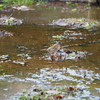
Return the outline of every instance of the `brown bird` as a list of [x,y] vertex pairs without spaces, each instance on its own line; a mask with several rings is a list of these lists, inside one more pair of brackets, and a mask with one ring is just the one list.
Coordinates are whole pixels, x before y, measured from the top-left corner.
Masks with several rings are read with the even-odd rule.
[[57,43],[48,48],[47,50],[51,55],[55,53],[59,50],[60,50],[61,46],[60,48],[61,42],[57,42]]

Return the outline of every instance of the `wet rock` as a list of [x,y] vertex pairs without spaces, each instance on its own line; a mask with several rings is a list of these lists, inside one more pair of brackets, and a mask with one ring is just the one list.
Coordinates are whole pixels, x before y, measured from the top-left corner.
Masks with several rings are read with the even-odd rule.
[[10,89],[6,88],[2,90],[7,91]]
[[41,60],[45,60],[58,61],[63,61],[68,60],[68,59],[77,61],[81,59],[82,58],[86,57],[87,52],[85,51],[86,52],[80,51],[78,51],[70,49],[60,49],[60,50],[52,54],[47,56],[47,55],[42,57]]
[[11,14],[10,16],[6,16],[5,14],[5,16],[1,15],[0,20],[0,25],[19,25],[23,23],[24,22],[20,19],[17,19],[13,17],[10,17],[13,15]]
[[29,49],[27,47],[23,46],[18,46],[19,49]]
[[17,54],[18,57],[27,58],[27,59],[31,59],[32,58],[28,55],[30,54],[26,54],[22,53],[24,54]]
[[25,5],[21,5],[23,6],[13,6],[12,9],[14,9],[24,11],[34,10],[36,9],[33,9]]
[[20,60],[13,60],[13,63],[23,65],[21,66],[26,66],[26,61]]
[[1,55],[0,57],[0,61],[1,63],[6,62],[12,61],[9,59],[9,55]]
[[90,20],[83,18],[79,19],[73,18],[64,19],[63,17],[63,19],[53,20],[53,22],[49,25],[53,25],[64,26],[70,26],[80,28],[86,28],[87,29],[92,28],[96,26],[99,26],[100,24],[98,21],[94,20]]
[[0,37],[7,36],[13,36],[13,34],[14,33],[10,32],[0,29]]
[[[30,72],[29,76],[23,79],[18,78],[13,76],[14,75],[4,75],[0,76],[0,80],[6,81],[9,82],[31,82],[36,84],[32,86],[32,90],[24,90],[20,97],[24,96],[26,98],[43,98],[40,100],[44,100],[44,97],[47,100],[54,100],[61,99],[65,100],[69,98],[70,99],[81,100],[85,98],[89,99],[92,98],[92,99],[95,98],[97,99],[95,100],[100,100],[96,98],[99,98],[98,96],[94,96],[94,94],[91,94],[91,92],[90,87],[86,84],[87,80],[89,82],[91,82],[91,78],[94,77],[96,79],[97,77],[98,81],[100,78],[98,79],[98,75],[100,76],[99,74],[95,73],[91,70],[87,70],[81,69],[77,66],[71,66],[68,68],[64,68],[66,67],[56,69],[52,68],[44,68],[40,69],[40,72],[37,72],[33,74],[31,73]],[[86,74],[86,78],[82,78],[81,75],[84,75],[84,73]],[[95,88],[96,91],[99,92],[100,92],[100,90],[99,88]],[[52,89],[52,84],[54,84],[54,82],[56,86],[53,88]],[[63,87],[62,82],[64,82],[65,84]],[[70,84],[71,85],[66,84],[70,81]],[[77,67],[77,70],[73,69]],[[73,81],[74,85],[72,84],[71,84]],[[56,84],[56,83],[60,83],[61,84]],[[77,84],[76,87],[75,84],[76,84]],[[79,78],[80,76],[80,80]],[[41,87],[38,87],[39,86]]]
[[[73,91],[73,90],[69,92],[67,91],[66,90],[65,88],[63,88],[59,90],[57,87],[56,90],[54,89],[46,91],[48,90],[42,89],[42,91],[39,90],[39,91],[32,91],[32,92],[30,92],[30,94],[28,94],[28,92],[25,92],[25,94],[23,93],[23,95],[25,99],[29,98],[29,97],[33,97],[33,99],[37,98],[38,100],[43,100],[46,99],[46,100],[58,100],[58,99],[63,99],[66,100],[66,98],[69,98],[71,96],[72,98],[76,96],[78,96],[79,93],[81,95],[82,92],[80,92],[78,89],[76,91]],[[34,90],[38,90],[38,88]],[[68,88],[70,88],[69,86]],[[22,96],[20,98],[22,98]],[[35,93],[32,93],[35,92]],[[27,94],[25,95],[25,94]],[[27,95],[29,95],[27,96]],[[75,88],[75,87],[74,88]],[[87,92],[87,91],[86,92]]]
[[34,88],[33,91],[38,92],[42,91],[42,89]]

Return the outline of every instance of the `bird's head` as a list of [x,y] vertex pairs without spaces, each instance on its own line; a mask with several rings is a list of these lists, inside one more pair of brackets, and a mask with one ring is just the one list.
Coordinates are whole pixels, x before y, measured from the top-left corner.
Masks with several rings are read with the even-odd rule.
[[61,45],[61,42],[59,41],[57,42],[56,43],[56,44]]

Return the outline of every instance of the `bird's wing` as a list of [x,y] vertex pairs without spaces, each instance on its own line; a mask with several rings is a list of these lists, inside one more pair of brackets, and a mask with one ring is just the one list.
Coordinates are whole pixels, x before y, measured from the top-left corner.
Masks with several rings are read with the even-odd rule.
[[47,49],[47,51],[52,50],[57,47],[57,44],[55,44],[53,45]]

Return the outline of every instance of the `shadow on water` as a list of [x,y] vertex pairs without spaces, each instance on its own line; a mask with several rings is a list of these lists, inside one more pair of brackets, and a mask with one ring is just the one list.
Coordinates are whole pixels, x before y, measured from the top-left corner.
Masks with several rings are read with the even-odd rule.
[[[45,8],[33,8],[36,10],[28,11],[16,11],[16,10],[12,12],[1,12],[1,14],[4,14],[9,15],[13,12],[13,17],[15,17],[19,19],[24,19],[24,23],[22,25],[10,26],[0,26],[0,29],[13,33],[13,35],[8,36],[10,35],[5,36],[1,35],[0,38],[0,99],[3,100],[13,100],[13,95],[20,95],[23,89],[28,89],[33,87],[31,86],[38,86],[46,88],[44,85],[46,85],[50,88],[51,87],[60,86],[81,85],[86,85],[85,89],[87,86],[92,94],[90,95],[92,99],[90,100],[93,100],[93,96],[98,98],[99,98],[95,100],[99,100],[100,86],[99,82],[100,80],[100,72],[99,74],[100,68],[100,58],[99,54],[100,48],[100,28],[90,29],[75,28],[63,26],[57,26],[47,25],[50,23],[54,20],[62,18],[80,18],[84,17],[89,19],[100,20],[100,7],[93,6],[93,7],[84,11],[76,12],[78,13],[74,12],[69,11],[69,12],[64,7],[55,7],[47,9]],[[68,60],[60,62],[55,62],[40,60],[38,59],[48,53],[47,52],[46,49],[50,46],[56,42],[57,41],[61,41],[64,48],[73,49],[77,50],[78,51],[87,51],[88,55],[84,58],[78,61]],[[84,74],[82,77],[74,71],[79,71],[79,73],[83,73],[85,71],[90,71],[91,75],[92,76],[89,76],[90,79],[87,78],[83,80]],[[67,72],[63,74],[63,76],[60,75],[60,71],[55,71],[58,69],[62,71],[65,68],[69,68]],[[77,34],[66,35],[63,33],[67,30],[73,31]],[[53,80],[51,76],[52,76],[51,73],[59,73],[56,75],[58,79]],[[65,36],[62,38],[54,38],[52,37],[57,35],[60,36]],[[49,74],[51,75],[48,79],[47,80],[48,75]],[[72,74],[71,71],[75,73]],[[48,72],[44,74],[43,72]],[[45,77],[40,77],[40,76],[44,76]],[[85,98],[89,98],[88,96]],[[51,72],[47,71],[50,70]],[[52,81],[48,80],[51,79]],[[80,81],[77,80],[80,79]],[[88,77],[88,73],[87,76]]]

